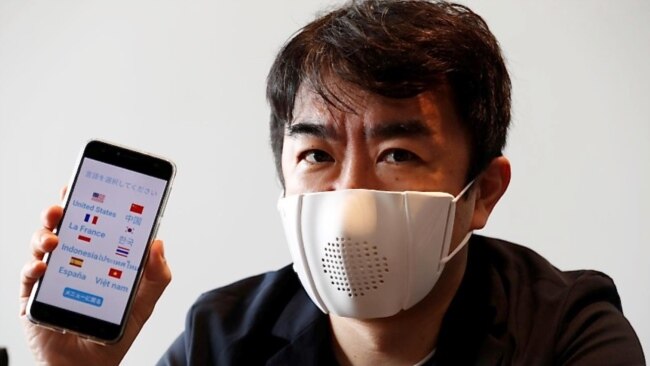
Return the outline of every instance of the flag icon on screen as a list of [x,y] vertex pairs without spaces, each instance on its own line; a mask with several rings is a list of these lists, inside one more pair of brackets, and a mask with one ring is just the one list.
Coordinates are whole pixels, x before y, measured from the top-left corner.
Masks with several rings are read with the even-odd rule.
[[80,258],[75,257],[71,257],[69,263],[69,264],[73,266],[80,267],[80,269],[83,265],[84,260]]
[[138,214],[142,214],[143,212],[144,207],[141,205],[135,204],[137,203],[132,203],[130,209],[130,211]]
[[90,237],[82,235],[79,235],[78,238],[79,240],[90,243],[91,239]]
[[103,203],[105,198],[105,196],[106,195],[102,194],[96,192],[93,192],[91,200],[96,202]]
[[133,234],[134,232],[134,228],[132,227],[127,226],[125,230],[126,233]]
[[113,277],[119,279],[121,278],[122,272],[123,271],[114,268],[110,268],[108,274],[108,276]]
[[98,216],[90,215],[91,214],[86,214],[84,220],[84,222],[89,222],[93,224],[93,225],[97,224],[98,220]]
[[129,251],[130,253],[130,248],[123,246],[118,245],[116,249],[116,250],[115,254],[124,257],[128,257]]

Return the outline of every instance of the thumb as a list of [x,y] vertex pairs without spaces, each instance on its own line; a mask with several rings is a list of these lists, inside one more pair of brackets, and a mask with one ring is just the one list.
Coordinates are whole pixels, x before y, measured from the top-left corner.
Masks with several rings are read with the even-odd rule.
[[164,249],[162,240],[154,240],[151,247],[144,273],[135,298],[125,333],[124,338],[131,340],[135,339],[140,330],[152,313],[156,303],[164,291],[167,286],[171,281],[172,275],[164,255]]
[[148,280],[150,283],[162,285],[160,289],[160,294],[171,281],[171,272],[168,266],[164,253],[164,246],[162,240],[156,239],[152,244],[144,275],[143,282]]

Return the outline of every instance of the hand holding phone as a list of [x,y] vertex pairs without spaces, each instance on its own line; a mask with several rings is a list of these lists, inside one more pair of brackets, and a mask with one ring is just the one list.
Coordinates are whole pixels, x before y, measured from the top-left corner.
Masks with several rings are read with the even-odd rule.
[[[44,212],[43,229],[36,232],[32,239],[33,260],[22,270],[21,311],[31,348],[39,361],[75,363],[82,359],[92,364],[118,364],[148,317],[171,277],[162,253],[162,242],[152,242],[168,196],[175,170],[173,164],[166,160],[99,141],[90,141],[84,149],[65,200],[65,208],[53,207]],[[116,343],[105,348],[94,343]],[[46,328],[53,329],[67,334],[57,334]],[[44,326],[38,328],[32,322]]]
[[62,334],[36,325],[27,319],[26,310],[28,299],[35,281],[44,274],[46,266],[42,260],[45,254],[50,252],[58,245],[58,237],[51,232],[58,225],[64,211],[61,206],[53,206],[43,211],[42,220],[43,229],[34,232],[31,243],[32,258],[24,267],[21,274],[20,309],[20,315],[30,348],[38,364],[78,364],[81,359],[87,364],[98,365],[118,365],[126,353],[152,312],[156,303],[171,280],[171,272],[164,257],[163,242],[155,239],[151,247],[144,274],[129,317],[123,337],[117,343],[104,346],[73,334]]

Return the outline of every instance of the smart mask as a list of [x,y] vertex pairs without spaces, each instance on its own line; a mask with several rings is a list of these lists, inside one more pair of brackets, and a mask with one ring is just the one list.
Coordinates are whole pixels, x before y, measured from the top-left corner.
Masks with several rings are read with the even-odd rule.
[[278,205],[293,261],[293,267],[310,298],[323,312],[361,319],[388,317],[413,306],[425,297],[435,285],[441,274],[445,265],[469,240],[471,232],[467,234],[453,253],[448,253],[454,224],[456,202],[472,186],[470,182],[457,197],[443,192],[396,192],[354,189],[302,194],[279,198]]

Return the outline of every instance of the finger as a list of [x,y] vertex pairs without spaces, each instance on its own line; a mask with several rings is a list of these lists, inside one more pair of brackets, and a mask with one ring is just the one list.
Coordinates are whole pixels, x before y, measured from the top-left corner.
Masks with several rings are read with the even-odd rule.
[[147,262],[147,266],[145,270],[145,277],[155,283],[160,283],[165,282],[165,288],[171,280],[171,271],[167,263],[164,252],[164,244],[162,240],[156,239],[152,244]]
[[151,312],[155,303],[162,294],[167,285],[171,282],[171,271],[164,256],[164,248],[162,240],[154,240],[151,247],[142,282],[136,298],[146,304],[150,305]]
[[124,335],[120,341],[115,346],[125,354],[152,313],[156,303],[171,280],[171,272],[164,257],[164,250],[162,241],[158,240],[154,240],[150,249],[144,274],[134,301],[132,310],[128,320]]
[[144,275],[137,293],[133,307],[130,320],[125,333],[125,339],[134,339],[142,327],[153,311],[156,303],[171,280],[172,277],[170,269],[164,256],[164,251],[163,242],[159,240],[155,240],[152,244],[146,266]]
[[21,316],[25,314],[26,304],[35,283],[44,273],[46,269],[46,265],[43,261],[35,260],[24,265],[24,266],[21,272],[21,282],[19,294],[20,296],[20,314]]
[[50,230],[54,230],[58,225],[62,217],[63,213],[63,207],[55,205],[47,208],[41,212],[41,219],[44,227]]
[[57,247],[58,243],[58,237],[51,232],[50,230],[46,229],[42,229],[35,232],[32,236],[30,244],[31,249],[33,258],[39,260],[43,258],[45,253],[48,253],[52,251]]

